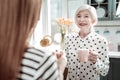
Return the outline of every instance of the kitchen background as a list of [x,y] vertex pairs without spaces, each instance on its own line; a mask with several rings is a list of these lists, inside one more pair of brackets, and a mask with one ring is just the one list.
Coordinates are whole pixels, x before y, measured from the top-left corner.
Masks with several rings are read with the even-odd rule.
[[[42,8],[42,12],[39,23],[38,22],[37,28],[36,28],[32,37],[31,42],[30,40],[31,45],[40,46],[40,40],[46,35],[50,35],[52,38],[54,44],[59,45],[59,42],[58,44],[60,37],[59,35],[56,35],[60,33],[60,32],[59,28],[56,22],[56,19],[61,18],[65,18],[72,19],[74,22],[74,13],[79,6],[84,4],[88,4],[94,6],[96,8],[98,15],[99,20],[97,25],[95,27],[95,31],[100,34],[104,36],[108,39],[110,48],[110,51],[115,52],[120,52],[120,0],[43,0]],[[74,29],[76,29],[75,25],[73,24],[71,28]]]
[[109,45],[110,51],[115,51],[120,52],[120,27],[113,26],[115,27],[96,27],[96,32],[106,37],[109,42]]

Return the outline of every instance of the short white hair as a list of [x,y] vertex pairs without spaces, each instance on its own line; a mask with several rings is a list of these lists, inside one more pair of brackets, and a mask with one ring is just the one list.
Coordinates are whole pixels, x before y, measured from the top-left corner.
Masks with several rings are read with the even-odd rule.
[[90,13],[94,22],[93,21],[93,25],[96,25],[98,21],[97,13],[95,8],[92,6],[85,4],[81,6],[76,10],[74,20],[75,18],[75,24],[76,22],[76,18],[79,12],[86,10],[88,10]]

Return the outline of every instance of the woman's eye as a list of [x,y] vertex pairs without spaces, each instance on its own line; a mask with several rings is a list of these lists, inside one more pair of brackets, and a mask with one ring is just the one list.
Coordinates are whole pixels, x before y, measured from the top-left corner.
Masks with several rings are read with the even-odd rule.
[[86,18],[90,16],[85,16]]
[[79,15],[76,17],[80,18],[82,16]]

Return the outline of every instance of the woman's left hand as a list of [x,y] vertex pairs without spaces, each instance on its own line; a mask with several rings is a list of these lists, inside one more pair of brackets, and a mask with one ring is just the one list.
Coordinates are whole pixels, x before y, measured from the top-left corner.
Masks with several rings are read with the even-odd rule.
[[64,52],[62,51],[57,51],[57,50],[54,52],[52,53],[55,54],[57,59],[58,67],[60,74],[60,80],[63,80],[63,73],[65,68],[67,64],[67,59]]
[[60,51],[56,50],[57,51],[53,52],[54,56],[55,54],[58,61],[62,56],[64,54],[63,51]]
[[94,65],[96,63],[98,58],[98,54],[95,52],[91,50],[90,49],[89,54],[88,60],[91,61]]
[[55,54],[57,59],[58,66],[61,71],[64,71],[64,67],[65,68],[67,63],[67,59],[64,52],[62,51],[57,51],[57,50],[54,52],[52,53]]

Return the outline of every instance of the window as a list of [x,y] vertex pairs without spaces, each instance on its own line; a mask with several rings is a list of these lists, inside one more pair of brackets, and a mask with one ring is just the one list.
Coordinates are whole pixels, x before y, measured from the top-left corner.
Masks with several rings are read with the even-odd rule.
[[51,35],[53,35],[57,33],[58,31],[59,33],[59,28],[57,24],[56,23],[56,19],[62,17],[62,0],[50,0],[50,12],[47,14],[50,14],[51,18],[51,25],[50,23],[51,31]]
[[62,17],[62,1],[60,0],[42,0],[42,6],[40,20],[37,25],[37,27],[36,27],[32,36],[30,40],[30,45],[36,46],[39,47],[40,45],[40,41],[43,37],[45,35],[53,35],[57,32],[59,32],[58,29],[59,31],[58,27],[55,26],[57,26],[56,21],[55,23],[56,18]]

